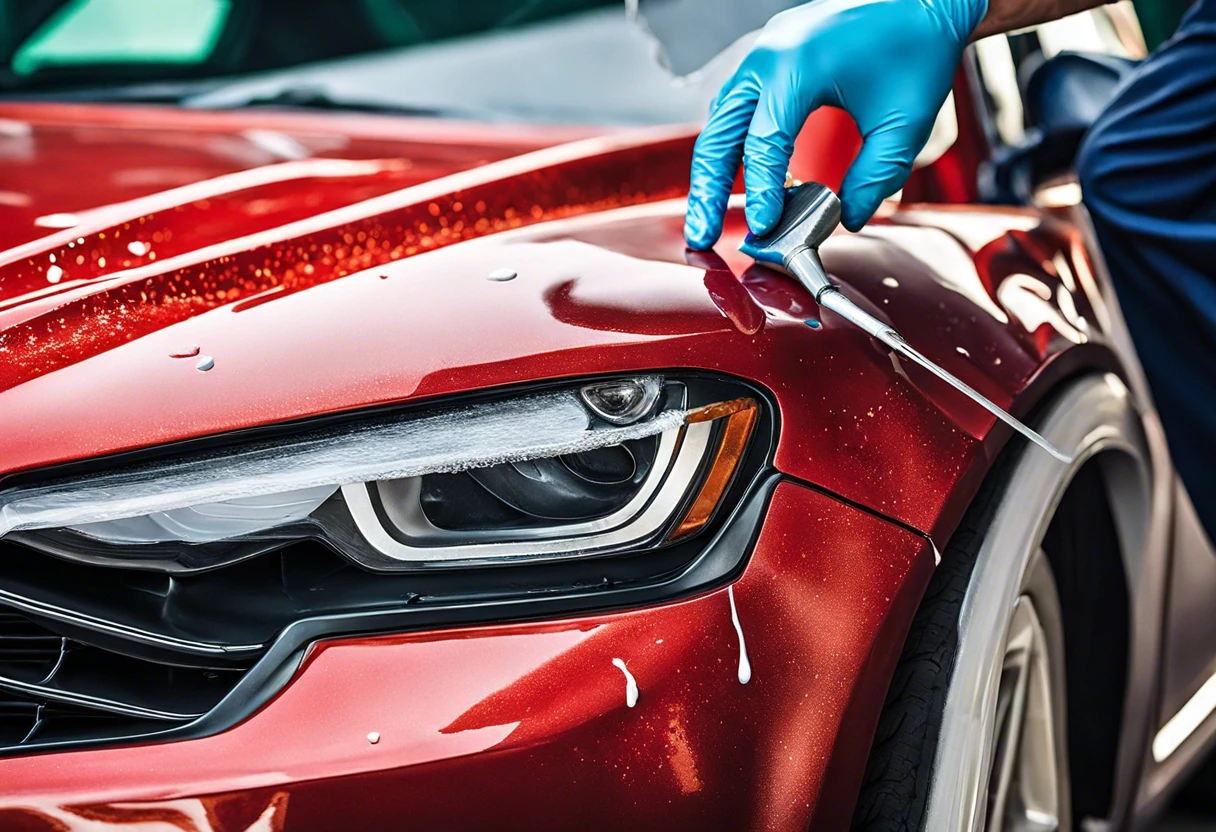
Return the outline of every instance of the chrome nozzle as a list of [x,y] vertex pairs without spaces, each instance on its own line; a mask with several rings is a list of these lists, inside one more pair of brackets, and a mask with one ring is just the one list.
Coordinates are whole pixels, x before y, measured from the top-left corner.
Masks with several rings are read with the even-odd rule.
[[830,309],[865,332],[950,385],[1060,461],[1070,464],[1074,459],[1053,446],[1041,436],[987,398],[916,350],[892,327],[866,312],[837,289],[828,278],[819,255],[819,247],[833,232],[839,223],[841,214],[839,199],[831,189],[821,184],[811,182],[787,189],[785,206],[781,220],[773,230],[762,236],[748,235],[741,250],[758,261],[776,266],[796,277],[822,307]]
[[820,293],[831,286],[819,256],[818,248],[839,225],[841,214],[840,200],[830,188],[818,183],[809,182],[786,190],[785,205],[782,216],[776,227],[763,236],[748,235],[741,250],[759,261],[777,266],[795,276],[817,299]]

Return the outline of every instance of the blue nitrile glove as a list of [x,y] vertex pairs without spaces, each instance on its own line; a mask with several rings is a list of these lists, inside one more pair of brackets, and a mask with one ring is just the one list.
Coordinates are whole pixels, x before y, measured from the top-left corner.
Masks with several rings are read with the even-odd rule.
[[842,108],[855,119],[865,143],[844,179],[841,191],[844,227],[856,231],[869,219],[883,199],[902,187],[948,93],[965,44],[987,10],[987,0],[816,0],[774,16],[761,32],[751,51],[712,103],[709,120],[696,143],[685,235],[692,249],[708,249],[720,235],[729,194],[742,156],[746,191],[746,219],[753,233],[766,234],[779,220],[783,205],[783,188],[795,138],[811,112],[823,104]]

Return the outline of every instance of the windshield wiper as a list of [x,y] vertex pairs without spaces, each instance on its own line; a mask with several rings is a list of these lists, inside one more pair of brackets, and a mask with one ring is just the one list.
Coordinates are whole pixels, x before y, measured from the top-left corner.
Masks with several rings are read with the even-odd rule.
[[182,98],[179,102],[182,107],[201,109],[238,109],[262,107],[284,107],[317,110],[349,111],[435,118],[452,118],[499,121],[502,116],[483,111],[409,104],[405,102],[368,99],[336,93],[327,87],[314,84],[285,83],[278,85],[263,84],[233,84]]
[[[303,86],[285,86],[269,91],[256,91],[242,99],[226,102],[220,106],[226,109],[236,109],[252,107],[291,107],[307,109],[340,110],[434,117],[449,115],[449,111],[437,108],[402,105],[384,102],[366,101],[336,96],[322,87],[307,85]],[[208,92],[200,96],[183,99],[180,103],[185,107],[211,108],[206,99],[210,97]]]

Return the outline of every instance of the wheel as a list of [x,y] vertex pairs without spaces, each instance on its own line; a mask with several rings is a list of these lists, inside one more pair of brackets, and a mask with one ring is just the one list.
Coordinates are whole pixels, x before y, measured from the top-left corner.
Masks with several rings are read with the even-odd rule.
[[[1027,553],[1022,581],[1003,587],[968,586],[967,554],[949,546],[913,628],[914,649],[903,652],[881,720],[852,828],[871,831],[963,828],[996,832],[1068,832],[1072,828],[1069,801],[1062,616],[1051,567],[1041,547]],[[956,769],[942,780],[969,781],[976,768],[981,775],[972,787],[983,798],[972,800],[972,821],[967,827],[931,826],[929,806],[932,796],[916,786],[917,774],[923,782],[931,768],[935,735],[974,735],[982,730],[988,741],[976,744],[963,759],[936,761]],[[1000,648],[981,651],[994,656],[986,676],[988,692],[983,698],[993,700],[992,718],[986,727],[975,725],[968,712],[946,712],[945,703],[955,659],[973,640],[997,643]],[[1010,609],[1001,631],[989,634],[972,627],[955,628],[969,597],[975,603],[997,603]],[[1008,598],[990,599],[995,591]],[[982,538],[968,533],[968,542]]]
[[1041,548],[1034,554],[1006,632],[998,690],[992,761],[989,767],[985,829],[1007,832],[1056,831],[1067,832],[1071,828],[1065,707],[1066,689],[1064,684],[1062,616],[1051,568]]
[[1065,560],[1069,583],[1057,589],[1056,574],[1042,544],[1054,520],[1076,510],[1076,499],[1064,499],[1072,482],[1096,481],[1098,469],[1131,461],[1127,500],[1149,502],[1138,489],[1149,480],[1139,422],[1122,386],[1108,379],[1080,382],[1052,408],[1039,428],[1054,444],[1077,455],[1073,466],[1064,466],[1029,448],[1011,448],[991,473],[944,552],[912,624],[881,713],[851,827],[866,832],[982,832],[1070,832],[1074,827],[1069,765],[1069,691],[1084,696],[1093,690],[1093,682],[1076,673],[1077,655],[1066,665],[1066,609],[1087,587],[1076,585],[1072,564]]

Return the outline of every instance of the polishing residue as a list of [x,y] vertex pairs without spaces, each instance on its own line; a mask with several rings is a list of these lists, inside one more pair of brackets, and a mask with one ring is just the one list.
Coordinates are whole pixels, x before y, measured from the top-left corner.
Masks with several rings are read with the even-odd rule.
[[178,348],[173,350],[169,353],[170,357],[175,359],[196,357],[200,352],[199,346],[195,344],[183,345]]
[[312,487],[405,478],[583,452],[660,434],[683,426],[688,414],[681,410],[667,410],[634,425],[609,428],[595,427],[575,392],[536,394],[506,401],[437,410],[422,416],[398,413],[379,415],[346,424],[299,433],[289,443],[281,440],[234,445],[170,459],[0,491],[0,536],[12,530],[46,528],[104,521],[253,496],[285,493]]
[[626,685],[626,703],[627,707],[632,708],[636,706],[639,695],[638,687],[633,676],[627,668],[625,662],[619,658],[613,658],[611,663],[615,666],[624,674]]
[[379,732],[372,731],[367,734],[367,739],[370,744],[376,744],[380,741],[380,736]]
[[732,622],[738,637],[739,653],[738,678],[739,682],[745,685],[750,681],[752,674],[751,666],[748,655],[744,636],[737,610],[732,584],[728,589],[728,595],[730,603]]

